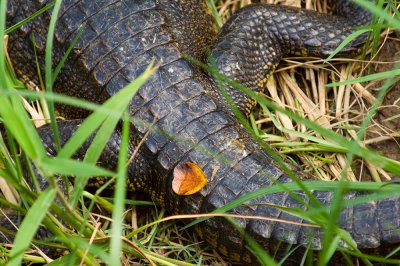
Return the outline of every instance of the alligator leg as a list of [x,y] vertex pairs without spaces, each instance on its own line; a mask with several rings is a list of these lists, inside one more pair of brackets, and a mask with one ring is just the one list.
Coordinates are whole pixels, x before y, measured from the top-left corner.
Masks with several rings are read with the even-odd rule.
[[[354,31],[354,27],[369,24],[372,19],[372,14],[353,3],[345,0],[336,2],[336,17],[330,16],[323,18],[316,13],[305,10],[290,9],[285,7],[254,5],[243,8],[237,12],[225,23],[211,47],[211,55],[213,62],[220,73],[257,93],[263,92],[268,80],[284,55],[314,56],[324,58],[330,55],[349,34]],[[227,91],[235,104],[243,114],[248,115],[254,106],[255,101],[245,93],[230,86],[226,86]],[[342,49],[338,55],[349,56],[357,54],[365,42],[368,35],[364,33]],[[303,25],[312,26],[311,30]],[[302,12],[301,16],[297,16],[297,12]],[[219,91],[215,92],[222,98]]]

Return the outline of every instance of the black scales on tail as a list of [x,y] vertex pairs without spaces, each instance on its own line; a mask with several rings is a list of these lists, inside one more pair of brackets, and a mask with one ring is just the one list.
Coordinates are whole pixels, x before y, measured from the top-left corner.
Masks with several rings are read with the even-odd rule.
[[[299,9],[267,5],[252,5],[236,13],[223,28],[218,38],[205,2],[194,0],[169,1],[163,0],[100,0],[64,0],[56,27],[53,62],[58,62],[83,24],[84,30],[55,84],[55,91],[101,103],[136,78],[154,60],[159,66],[158,70],[133,98],[129,108],[132,115],[186,141],[182,142],[151,131],[128,173],[129,188],[144,190],[174,213],[200,213],[209,212],[243,195],[278,182],[289,183],[291,179],[242,127],[232,115],[211,78],[185,59],[187,55],[202,59],[207,47],[212,47],[212,54],[221,72],[256,91],[260,91],[283,55],[289,53],[327,56],[357,25],[370,21],[370,15],[352,5],[347,8],[367,21],[356,22],[352,19],[320,14]],[[374,248],[400,242],[400,206],[400,197],[362,204],[344,209],[340,217],[340,227],[349,231],[360,248]],[[260,220],[239,219],[239,226],[256,239],[260,244],[272,252],[281,239],[284,243],[309,245],[314,249],[320,249],[322,244],[322,230],[313,230],[299,225]],[[50,13],[45,12],[10,35],[9,50],[14,66],[20,73],[35,80],[35,65],[31,37],[34,33],[40,64],[44,61],[43,56]],[[221,252],[244,262],[254,261],[244,244],[244,238],[225,219],[209,219],[199,225],[200,234]],[[259,196],[248,204],[233,209],[231,213],[277,218],[300,223],[308,223],[271,206],[276,205],[306,209],[305,206],[285,192]],[[178,163],[190,161],[200,166],[209,179],[208,185],[195,195],[182,197],[173,193],[171,187],[172,171]],[[44,0],[13,0],[8,3],[7,24],[11,25],[29,16],[46,4]],[[102,165],[111,168],[116,167],[105,163],[116,161],[120,133],[116,131],[103,153]],[[131,151],[148,130],[143,123],[132,123]],[[230,89],[231,94],[243,113],[249,110],[249,99]],[[77,127],[76,123],[63,122],[59,124],[62,140],[66,140]],[[48,150],[54,152],[50,128],[44,127],[39,130]],[[82,118],[85,113],[60,105],[59,110],[67,118]],[[329,204],[334,194],[330,191],[313,191],[314,196],[324,204]],[[362,36],[347,47],[344,51],[350,53],[363,46]],[[201,152],[196,147],[203,147],[226,160],[222,160]],[[297,196],[308,202],[304,192],[296,192]],[[359,194],[351,191],[346,197],[353,198]]]

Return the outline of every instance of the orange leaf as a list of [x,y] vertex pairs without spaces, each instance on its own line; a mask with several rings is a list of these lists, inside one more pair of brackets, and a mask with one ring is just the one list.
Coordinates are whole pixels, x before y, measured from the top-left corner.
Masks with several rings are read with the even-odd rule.
[[172,188],[175,193],[179,195],[190,195],[195,193],[201,190],[208,182],[206,177],[202,170],[195,164],[190,162],[179,164],[174,168],[173,175]]

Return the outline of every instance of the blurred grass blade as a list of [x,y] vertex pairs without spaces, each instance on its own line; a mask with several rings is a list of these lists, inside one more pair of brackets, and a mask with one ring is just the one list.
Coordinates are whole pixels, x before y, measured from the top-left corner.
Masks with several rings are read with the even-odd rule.
[[326,84],[327,87],[331,87],[345,85],[351,84],[364,82],[378,80],[383,79],[392,78],[397,76],[400,77],[400,69],[396,69],[392,70],[378,73],[376,73],[353,79],[340,82],[336,82],[328,84]]
[[45,157],[45,151],[43,147],[39,136],[35,128],[31,122],[22,105],[18,96],[6,97],[0,95],[0,115],[2,119],[4,124],[8,129],[9,131],[17,141],[21,147],[27,154],[31,158],[36,159]]
[[72,41],[67,50],[62,57],[60,61],[57,66],[52,75],[52,83],[53,85],[55,81],[64,64],[73,48],[74,48],[76,43],[79,39],[85,28],[85,25],[81,25],[78,31],[78,32]]
[[[144,83],[152,76],[156,69],[150,64],[143,74],[138,77],[131,83],[105,102],[102,106],[87,118],[59,152],[58,157],[61,158],[67,158],[72,156],[81,146],[88,137],[93,134],[98,127],[106,120],[115,125],[115,120],[118,120],[135,94]],[[92,144],[90,148],[91,150],[89,155],[87,156],[88,160],[93,161],[99,157],[106,143],[102,145],[98,145],[97,140],[95,140],[96,146]],[[100,131],[96,134],[100,134],[99,138],[103,139],[108,139],[112,131]],[[117,115],[109,116],[105,115],[104,109],[109,109],[114,110]],[[101,135],[102,134],[108,135],[108,137],[102,136]]]
[[40,15],[54,6],[55,2],[56,1],[53,1],[51,2],[45,6],[28,17],[13,25],[5,30],[5,34],[8,34],[17,29],[26,23],[34,19]]
[[125,115],[125,118],[123,122],[122,133],[122,139],[118,159],[118,174],[116,179],[116,183],[114,193],[114,206],[112,214],[113,221],[112,226],[111,232],[110,255],[111,260],[110,261],[112,265],[121,265],[120,253],[122,249],[122,234],[124,217],[123,216],[125,208],[126,181],[127,165],[129,134],[130,129],[129,124],[129,115]]
[[[345,182],[345,186],[347,190],[368,191],[376,193],[350,200],[346,200],[343,204],[343,207],[351,206],[365,202],[378,200],[384,198],[400,195],[400,185],[386,184],[383,187],[380,183],[364,182],[355,183],[351,182]],[[269,187],[265,187],[249,193],[240,197],[213,211],[212,213],[224,213],[242,204],[249,202],[254,199],[266,195],[281,192],[288,190],[293,191],[302,191],[301,187],[296,183],[289,183],[281,184],[286,187],[284,190],[281,186],[275,185]],[[317,181],[308,181],[304,183],[308,190],[316,190],[320,191],[335,190],[337,189],[337,182]],[[192,226],[207,219],[208,218],[198,218],[183,228],[187,228]],[[324,208],[330,207],[328,206]]]
[[114,131],[117,124],[119,120],[119,117],[109,116],[108,116],[104,122],[101,125],[96,135],[87,151],[85,155],[84,161],[91,163],[95,163],[97,161],[101,154],[105,146],[111,135]]
[[[110,261],[109,256],[105,250],[105,247],[99,244],[99,245],[91,243],[88,243],[87,240],[82,239],[77,237],[71,237],[67,238],[61,237],[56,237],[55,239],[60,242],[67,243],[72,246],[76,246],[82,249],[83,250],[88,250],[90,254],[91,254],[100,258],[105,265],[113,265],[108,262]],[[94,265],[101,265],[93,259],[89,261]],[[56,265],[65,265],[63,264],[53,264]],[[72,265],[78,265],[76,263]]]
[[363,0],[352,0],[353,2],[362,7],[370,11],[378,17],[387,21],[388,24],[392,27],[398,29],[396,30],[400,30],[400,20],[397,16],[393,17],[393,15],[389,13],[388,13],[386,9],[382,9],[377,6],[376,7],[375,1]]
[[[45,81],[46,91],[51,93],[53,90],[53,82],[52,59],[52,52],[54,36],[55,28],[59,12],[62,4],[62,0],[56,0],[51,16],[50,21],[48,28],[45,51]],[[48,103],[49,115],[50,115],[51,129],[52,127],[57,152],[61,147],[60,138],[57,126],[55,114],[54,103],[51,99]]]
[[[0,95],[0,117],[2,117],[4,125],[19,143],[24,151],[32,158],[45,157],[45,151],[41,144],[40,139],[22,105],[18,95],[6,97]],[[7,1],[1,1],[0,4],[0,73],[4,73],[0,77],[0,93],[11,90],[14,90],[13,85],[10,81],[10,79],[4,78],[5,73],[7,73],[4,40],[4,35]]]
[[[339,236],[335,235],[333,237],[329,239],[330,242],[326,244],[325,243],[326,249],[326,251],[322,253],[322,257],[321,255],[319,259],[318,265],[322,266],[324,265],[328,265],[328,264],[336,250],[341,239]],[[334,233],[333,231],[332,234]]]
[[115,175],[115,173],[111,171],[101,168],[92,164],[71,159],[58,158],[57,157],[53,158],[45,158],[37,164],[41,167],[54,174],[59,174],[67,176],[82,176],[80,177],[98,176],[111,177]]
[[246,231],[235,222],[235,220],[230,217],[224,217],[242,234],[246,241],[246,246],[247,244],[250,249],[250,250],[257,258],[261,265],[276,266],[277,264],[272,257],[268,254],[266,250],[262,249],[264,248],[258,244]]
[[16,266],[20,265],[23,257],[24,252],[29,246],[36,232],[54,199],[56,194],[56,190],[48,188],[49,189],[44,190],[29,210],[26,215],[15,238],[13,247],[10,254],[10,258],[8,264],[10,266]]
[[222,19],[218,13],[218,11],[215,5],[215,3],[219,0],[207,0],[206,2],[210,9],[216,24],[218,30],[222,27],[223,23]]
[[[268,99],[257,94],[252,91],[244,86],[234,81],[229,79],[212,69],[205,65],[200,63],[201,66],[206,69],[214,75],[221,79],[225,81],[230,85],[242,91],[255,99],[260,103],[264,105],[269,108],[279,112],[289,117],[299,123],[303,124],[307,127],[317,132],[327,138],[330,139],[339,145],[345,147],[351,147],[355,148],[355,155],[359,156],[392,173],[400,176],[400,162],[387,158],[361,146],[357,141],[350,141],[344,137],[312,121],[311,121],[296,113],[294,113],[282,107]],[[266,146],[265,143],[259,143],[264,147]]]
[[361,29],[352,33],[344,39],[336,49],[323,61],[326,62],[333,58],[335,56],[347,45],[359,36],[366,33],[371,31],[371,29]]
[[[86,119],[82,123],[72,137],[67,142],[59,153],[57,157],[65,159],[71,156],[75,151],[79,149],[85,140],[89,137],[97,130],[96,134],[85,155],[84,161],[92,164],[96,163],[122,115],[128,106],[133,97],[140,88],[153,74],[156,69],[150,64],[142,75],[137,78],[130,84],[109,99],[92,114]],[[87,179],[91,175],[77,175],[73,194],[70,199],[71,205],[75,206],[83,190],[87,183]],[[110,114],[105,114],[105,109],[110,109],[114,112]],[[101,176],[93,174],[92,176]]]

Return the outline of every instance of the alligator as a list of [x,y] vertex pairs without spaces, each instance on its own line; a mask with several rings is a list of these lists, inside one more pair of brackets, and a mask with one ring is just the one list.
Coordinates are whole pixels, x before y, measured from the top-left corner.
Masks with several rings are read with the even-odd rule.
[[[218,34],[206,2],[198,0],[98,0],[64,0],[59,14],[54,38],[53,61],[58,63],[84,24],[82,32],[53,86],[57,92],[101,103],[132,82],[153,62],[158,66],[157,71],[141,88],[131,101],[129,108],[130,115],[136,118],[131,124],[131,137],[129,149],[130,154],[144,137],[143,143],[128,170],[128,189],[145,192],[173,213],[195,214],[211,212],[244,195],[262,188],[293,183],[291,176],[272,154],[267,153],[235,117],[219,88],[219,81],[188,58],[207,61],[206,52],[209,48],[212,60],[221,73],[257,92],[261,91],[282,56],[295,53],[326,57],[353,31],[355,26],[367,23],[372,17],[355,5],[342,1],[349,11],[345,17],[321,14],[305,10],[265,4],[254,4],[242,9],[233,15]],[[314,250],[322,249],[324,233],[322,229],[304,226],[312,222],[290,214],[277,206],[306,210],[313,203],[306,191],[296,190],[262,195],[228,211],[229,213],[250,216],[268,217],[272,219],[233,219],[238,223],[236,228],[224,218],[210,218],[197,225],[198,233],[222,254],[247,264],[258,261],[246,245],[246,234],[252,237],[272,255],[278,249],[277,258],[286,256],[285,244],[304,246]],[[380,252],[400,241],[400,196],[344,207],[337,220],[340,227],[350,233],[358,248]],[[39,65],[44,66],[44,52],[51,11],[46,11],[9,34],[9,52],[14,67],[21,77],[37,80],[34,53],[38,54]],[[179,196],[171,190],[174,167],[186,162],[192,162],[200,167],[208,179],[207,185],[196,194],[189,196]],[[7,11],[7,25],[11,26],[44,7],[50,0],[10,0]],[[66,142],[79,126],[87,112],[63,105],[56,107],[66,119],[77,119],[58,123],[62,143]],[[117,128],[101,155],[99,165],[115,170],[121,134]],[[248,113],[252,106],[252,98],[227,86],[228,93],[243,113]],[[38,130],[50,154],[57,155],[50,127],[44,126]],[[328,206],[334,197],[333,190],[319,190],[310,192],[324,206]],[[344,49],[345,54],[356,52],[363,44],[366,36],[360,36]],[[350,200],[364,195],[366,191],[350,191],[344,196]],[[34,52],[32,41],[32,35],[36,47]],[[149,130],[148,124],[157,130]]]

